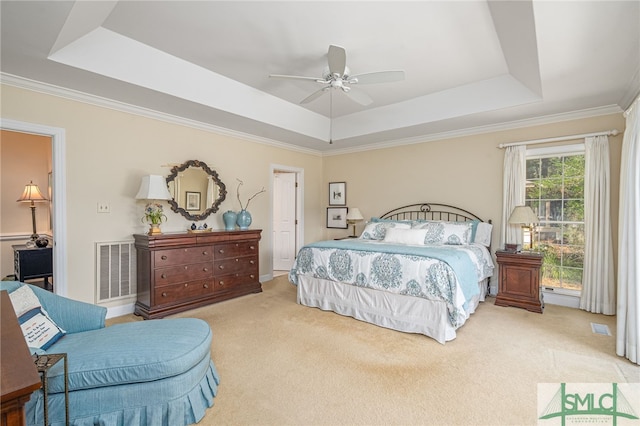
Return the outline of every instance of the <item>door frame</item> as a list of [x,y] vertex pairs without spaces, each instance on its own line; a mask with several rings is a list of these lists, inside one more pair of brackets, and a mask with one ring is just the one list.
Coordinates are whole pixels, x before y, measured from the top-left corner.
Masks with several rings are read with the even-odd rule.
[[0,128],[5,130],[51,137],[52,151],[52,174],[53,186],[52,190],[53,198],[53,229],[54,233],[53,244],[53,268],[54,290],[55,294],[66,296],[68,292],[67,285],[67,261],[66,256],[67,252],[66,197],[67,193],[66,188],[66,133],[65,129],[9,119],[0,118]]
[[[295,205],[296,213],[295,212],[297,222],[295,228],[296,233],[295,244],[295,249],[296,253],[303,244],[304,238],[304,210],[302,206],[304,205],[304,169],[300,168],[276,164],[270,164],[270,194],[272,194],[269,201],[270,205],[269,212],[269,226],[271,231],[273,231],[274,203],[273,204],[274,182],[276,172],[294,173],[296,176],[297,189],[296,187],[296,201]],[[275,243],[274,238],[271,238],[271,262],[270,260],[271,275],[273,278],[273,254],[275,251]]]

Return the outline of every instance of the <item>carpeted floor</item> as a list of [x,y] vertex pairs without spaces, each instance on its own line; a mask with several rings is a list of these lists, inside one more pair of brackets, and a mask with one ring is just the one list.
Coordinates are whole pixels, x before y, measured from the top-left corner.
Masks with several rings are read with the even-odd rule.
[[[547,304],[543,315],[516,308],[495,307],[492,297],[487,300],[458,332],[458,338],[444,345],[424,336],[397,332],[317,309],[296,304],[296,288],[288,282],[285,275],[263,284],[263,293],[246,296],[175,315],[179,317],[196,317],[208,321],[213,331],[212,357],[222,378],[218,395],[200,425],[530,425],[537,423],[537,383],[640,382],[640,367],[615,355],[615,337],[592,333],[591,323],[606,324],[615,336],[615,318]],[[107,324],[139,320],[133,314],[109,320]]]

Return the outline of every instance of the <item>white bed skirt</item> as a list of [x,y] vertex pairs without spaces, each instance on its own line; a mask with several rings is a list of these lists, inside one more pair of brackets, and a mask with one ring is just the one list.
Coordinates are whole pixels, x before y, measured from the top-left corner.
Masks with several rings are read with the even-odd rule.
[[[369,288],[334,282],[328,280],[301,275],[298,279],[297,292],[297,300],[299,304],[331,311],[360,320],[380,326],[403,332],[418,333],[428,336],[443,344],[447,341],[453,340],[456,336],[456,331],[449,322],[445,303],[441,301],[435,301],[417,297],[391,293]],[[480,295],[470,303],[469,314],[473,313],[480,301],[484,301],[486,290],[486,279],[479,283]]]

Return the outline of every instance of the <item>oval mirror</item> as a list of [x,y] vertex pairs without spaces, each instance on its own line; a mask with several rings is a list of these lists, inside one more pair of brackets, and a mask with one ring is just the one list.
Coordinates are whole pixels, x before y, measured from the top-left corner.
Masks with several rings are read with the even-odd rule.
[[173,198],[168,201],[173,211],[192,221],[204,220],[211,214],[217,212],[221,203],[225,200],[227,191],[224,183],[220,180],[216,171],[211,169],[203,162],[196,160],[189,160],[181,165],[172,167],[170,175],[166,179],[169,191]]

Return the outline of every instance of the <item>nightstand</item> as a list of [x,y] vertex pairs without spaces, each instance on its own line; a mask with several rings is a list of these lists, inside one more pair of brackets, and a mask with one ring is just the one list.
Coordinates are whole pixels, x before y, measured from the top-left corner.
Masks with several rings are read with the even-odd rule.
[[540,288],[541,269],[543,257],[540,253],[534,252],[518,252],[496,251],[496,255],[499,272],[499,288],[494,305],[501,306],[511,306],[523,308],[535,313],[543,313],[544,305],[543,298]]
[[24,282],[31,279],[44,278],[44,288],[48,290],[53,289],[50,284],[48,278],[53,276],[53,252],[52,247],[46,247],[42,248],[36,247],[31,248],[24,245],[13,245],[14,257],[14,272],[18,281]]

